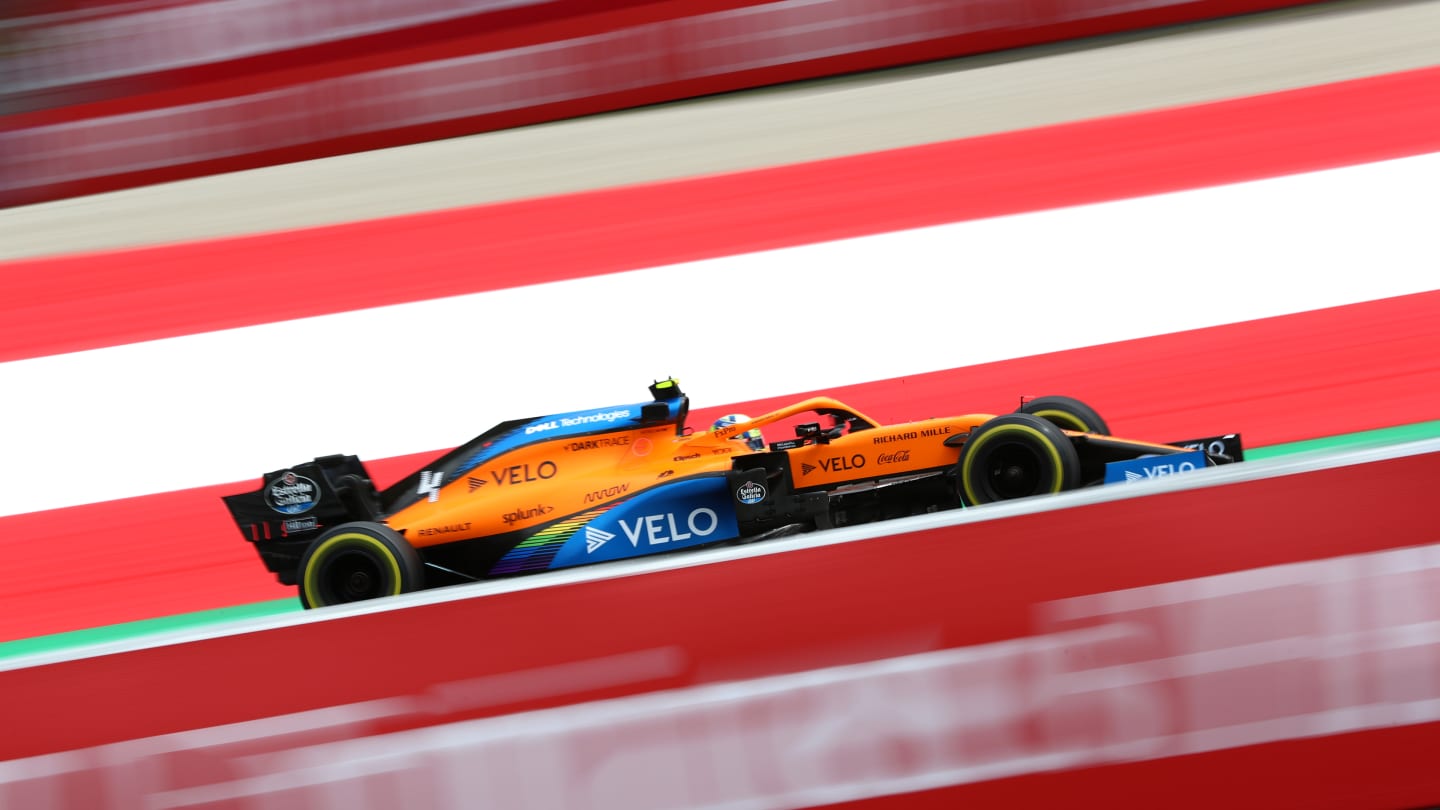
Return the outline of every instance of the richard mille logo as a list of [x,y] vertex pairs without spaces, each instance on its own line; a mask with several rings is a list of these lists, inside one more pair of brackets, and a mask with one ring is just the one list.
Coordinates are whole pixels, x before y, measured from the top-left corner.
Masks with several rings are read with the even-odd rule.
[[590,526],[586,526],[584,531],[587,553],[592,553],[604,545],[609,540],[614,538],[615,534]]

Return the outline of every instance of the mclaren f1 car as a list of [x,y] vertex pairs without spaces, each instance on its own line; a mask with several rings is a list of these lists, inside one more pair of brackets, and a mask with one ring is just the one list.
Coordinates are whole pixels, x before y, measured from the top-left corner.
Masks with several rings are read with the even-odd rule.
[[[1117,480],[1240,460],[1238,435],[1162,444],[1113,437],[1099,415],[1078,400],[1057,396],[1029,400],[1011,415],[973,414],[886,426],[829,397],[815,397],[755,418],[731,415],[700,431],[686,427],[689,400],[674,379],[651,384],[649,401],[503,422],[381,491],[361,461],[353,455],[328,456],[265,474],[257,490],[223,497],[236,525],[282,584],[297,586],[305,607],[331,605],[428,588],[725,543],[756,541],[780,535],[1055,492]],[[794,437],[766,444],[763,432],[789,429]]]

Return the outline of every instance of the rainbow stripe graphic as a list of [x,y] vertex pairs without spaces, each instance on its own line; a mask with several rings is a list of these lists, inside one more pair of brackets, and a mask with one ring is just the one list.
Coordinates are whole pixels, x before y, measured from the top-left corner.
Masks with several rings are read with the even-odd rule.
[[586,524],[618,505],[618,501],[598,509],[582,513],[556,523],[538,532],[517,545],[504,555],[490,571],[491,575],[499,575],[529,572],[548,569],[555,556],[568,540]]

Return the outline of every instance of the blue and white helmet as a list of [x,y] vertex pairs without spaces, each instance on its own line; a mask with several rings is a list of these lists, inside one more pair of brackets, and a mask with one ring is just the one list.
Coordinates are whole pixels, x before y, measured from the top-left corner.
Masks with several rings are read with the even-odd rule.
[[[743,440],[751,450],[759,451],[765,449],[765,442],[761,431],[756,427],[733,436],[731,440]],[[727,414],[717,419],[712,426],[712,431],[735,424],[749,421],[751,417],[741,414]]]

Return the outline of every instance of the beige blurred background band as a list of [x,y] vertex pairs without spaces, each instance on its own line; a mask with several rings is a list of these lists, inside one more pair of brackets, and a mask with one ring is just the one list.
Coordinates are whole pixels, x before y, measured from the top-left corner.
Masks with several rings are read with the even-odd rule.
[[0,260],[279,230],[791,163],[1177,105],[1269,92],[1440,64],[1440,0],[1346,0],[1248,17],[1028,49],[727,95],[486,134],[22,207],[0,210]]

